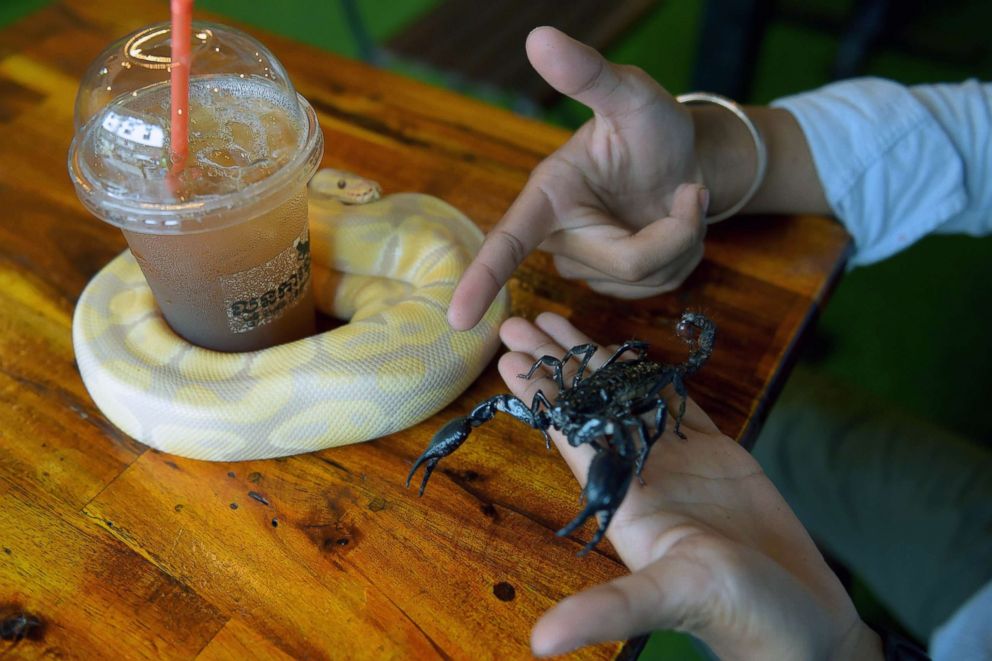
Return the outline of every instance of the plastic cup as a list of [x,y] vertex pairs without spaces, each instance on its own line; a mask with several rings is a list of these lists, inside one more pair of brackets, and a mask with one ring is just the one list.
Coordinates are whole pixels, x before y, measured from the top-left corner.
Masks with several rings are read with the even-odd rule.
[[220,351],[252,351],[312,335],[316,318],[311,290],[306,185],[316,170],[323,154],[323,138],[311,105],[295,91],[282,65],[258,40],[227,26],[195,22],[192,30],[188,157],[182,170],[170,176],[170,24],[163,23],[144,28],[112,44],[94,61],[81,83],[76,102],[75,133],[69,152],[69,171],[80,200],[97,217],[121,229],[167,323],[192,344]]

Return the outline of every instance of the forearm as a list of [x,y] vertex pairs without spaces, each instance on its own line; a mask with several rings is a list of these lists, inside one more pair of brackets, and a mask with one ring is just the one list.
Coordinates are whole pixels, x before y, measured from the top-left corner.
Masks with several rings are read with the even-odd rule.
[[[742,213],[804,213],[831,214],[805,137],[793,116],[787,110],[756,106],[744,108],[761,133],[768,149],[768,165],[763,183]],[[703,183],[710,190],[711,198],[709,214],[714,215],[734,204],[744,196],[754,179],[756,170],[755,144],[741,120],[725,109],[717,106],[693,106],[690,110],[694,121],[696,154],[699,161]]]

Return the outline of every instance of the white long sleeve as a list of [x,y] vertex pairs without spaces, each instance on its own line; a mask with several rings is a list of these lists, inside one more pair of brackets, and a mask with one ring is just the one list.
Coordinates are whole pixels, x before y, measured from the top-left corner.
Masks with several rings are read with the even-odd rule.
[[[929,233],[992,234],[992,85],[971,80],[963,83],[906,87],[890,81],[868,78],[837,82],[820,89],[775,101],[774,106],[785,108],[795,116],[806,137],[829,205],[854,239],[855,250],[850,263],[854,267],[888,258]],[[990,659],[992,654],[992,582],[988,583],[936,630],[930,641],[930,651],[935,661]]]
[[961,233],[980,235],[992,233],[992,85],[969,81],[961,84],[908,87],[883,79],[863,78],[835,83],[813,91],[781,99],[771,105],[787,109],[796,117],[806,137],[829,204],[854,239],[855,249],[851,262],[852,267],[888,258],[929,233]]
[[992,580],[964,604],[941,626],[934,631],[929,644],[929,651],[934,661],[988,661],[992,656]]

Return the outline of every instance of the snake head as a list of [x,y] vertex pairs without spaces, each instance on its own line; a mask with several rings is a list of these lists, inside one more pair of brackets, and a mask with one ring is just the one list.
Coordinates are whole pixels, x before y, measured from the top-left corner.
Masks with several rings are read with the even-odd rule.
[[333,200],[345,204],[364,204],[378,200],[381,196],[381,187],[377,182],[346,171],[326,168],[317,172],[310,182],[309,191],[311,195],[320,198]]

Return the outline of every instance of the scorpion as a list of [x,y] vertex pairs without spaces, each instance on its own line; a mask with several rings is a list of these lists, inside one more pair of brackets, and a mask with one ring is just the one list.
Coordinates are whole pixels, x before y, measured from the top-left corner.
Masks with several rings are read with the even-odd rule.
[[[594,344],[583,344],[570,348],[561,359],[548,355],[540,357],[526,374],[518,374],[519,378],[530,379],[542,365],[550,368],[559,391],[553,402],[539,389],[530,404],[511,394],[496,395],[475,406],[468,416],[452,419],[437,431],[426,449],[415,462],[406,479],[407,488],[420,465],[426,465],[418,495],[422,495],[437,463],[462,445],[473,429],[491,420],[497,412],[504,412],[542,433],[550,450],[549,426],[561,432],[572,447],[588,444],[596,450],[588,470],[586,484],[579,497],[586,507],[556,535],[568,536],[594,515],[599,525],[596,533],[577,555],[583,556],[598,544],[625,497],[634,476],[643,484],[641,472],[653,445],[664,433],[668,407],[660,392],[670,384],[681,401],[673,416],[676,436],[685,439],[680,429],[687,395],[685,378],[698,370],[711,355],[716,333],[715,324],[703,314],[686,311],[676,326],[676,332],[691,348],[686,362],[675,365],[655,362],[647,358],[648,343],[632,339],[622,344],[600,368],[586,375],[587,365],[599,347]],[[579,359],[578,369],[567,387],[563,371],[571,358]],[[653,430],[641,417],[653,412]],[[633,352],[633,359],[620,360],[627,352]]]

